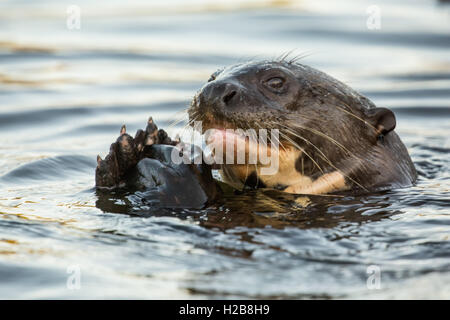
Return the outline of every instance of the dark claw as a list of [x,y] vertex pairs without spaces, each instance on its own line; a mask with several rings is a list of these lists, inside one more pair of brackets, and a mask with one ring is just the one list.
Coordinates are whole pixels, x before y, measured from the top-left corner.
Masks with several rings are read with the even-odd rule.
[[114,187],[119,185],[126,173],[138,163],[139,158],[139,154],[133,138],[126,133],[126,126],[124,125],[120,129],[120,134],[115,143],[111,144],[109,153],[103,161],[99,155],[97,158],[96,181],[96,185],[100,187]]
[[120,134],[115,143],[111,145],[109,154],[102,161],[101,157],[97,157],[96,181],[96,185],[100,187],[116,187],[122,182],[129,171],[136,166],[141,159],[148,157],[151,146],[155,144],[176,145],[180,140],[173,141],[164,130],[158,128],[151,117],[148,120],[146,130],[137,130],[134,140],[126,131],[126,127],[124,124],[120,130]]
[[119,184],[120,180],[119,167],[118,162],[116,156],[117,144],[113,143],[110,147],[110,151],[103,161],[100,156],[97,156],[96,181],[96,186],[101,187],[113,187]]
[[137,148],[138,152],[141,152],[145,144],[146,136],[146,132],[141,129],[140,129],[136,132],[135,139],[134,137],[135,144]]
[[122,133],[119,137],[116,142],[118,147],[117,156],[118,163],[121,176],[123,176],[128,170],[136,165],[138,161],[138,151],[136,147],[134,139],[126,133]]
[[147,136],[156,136],[157,134],[158,128],[154,122],[152,118],[153,117],[150,117],[147,124],[146,131]]
[[159,130],[158,131],[157,138],[157,142],[158,144],[173,145],[173,146],[177,144],[179,142],[171,139],[166,132],[162,129],[161,129]]

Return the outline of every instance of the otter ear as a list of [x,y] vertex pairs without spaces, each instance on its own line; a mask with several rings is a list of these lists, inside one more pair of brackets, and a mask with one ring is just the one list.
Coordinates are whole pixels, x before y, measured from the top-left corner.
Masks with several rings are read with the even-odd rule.
[[386,108],[375,108],[369,110],[368,115],[371,123],[377,130],[378,135],[385,135],[394,129],[396,125],[396,121],[394,113],[390,110]]

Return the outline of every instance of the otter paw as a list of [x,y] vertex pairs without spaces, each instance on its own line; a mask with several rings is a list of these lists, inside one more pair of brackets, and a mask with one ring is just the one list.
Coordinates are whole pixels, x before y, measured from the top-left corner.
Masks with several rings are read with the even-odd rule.
[[139,157],[139,152],[134,139],[130,135],[126,133],[126,127],[124,124],[120,130],[120,134],[115,143],[111,144],[109,153],[103,161],[100,156],[97,156],[96,181],[96,186],[101,187],[114,187],[119,185],[126,173],[138,163]]
[[141,196],[145,202],[149,202],[156,206],[169,207],[203,208],[206,204],[218,199],[221,194],[221,190],[213,178],[210,165],[205,164],[183,163],[174,162],[172,158],[173,153],[179,154],[179,149],[175,146],[164,144],[154,145],[147,149],[148,152],[146,157],[139,161],[136,167],[132,169],[127,177],[127,185],[139,191]]
[[141,159],[149,157],[149,151],[151,146],[161,144],[174,146],[181,142],[179,138],[172,140],[163,129],[159,129],[151,117],[147,120],[147,125],[145,130],[139,129],[136,133],[134,138],[127,133],[125,124],[121,127],[120,134],[116,141],[110,147],[109,153],[103,161],[99,155],[97,158],[96,181],[96,187],[108,187],[110,188],[119,186],[124,180],[124,178],[132,168],[134,168]]
[[156,125],[153,120],[151,116],[148,120],[146,129],[144,133],[145,135],[145,145],[161,144],[168,145],[175,145],[179,143],[179,139],[173,140],[169,137],[167,133],[162,129],[158,129],[157,125]]

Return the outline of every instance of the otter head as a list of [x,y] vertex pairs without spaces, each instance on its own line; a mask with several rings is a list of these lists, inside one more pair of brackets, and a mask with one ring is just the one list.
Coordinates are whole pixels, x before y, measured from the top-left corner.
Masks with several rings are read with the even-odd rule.
[[238,64],[215,72],[194,98],[189,113],[191,119],[196,117],[203,122],[204,128],[240,128],[244,129],[251,128],[278,128],[277,123],[289,108],[289,104],[295,99],[301,87],[294,73],[288,66],[274,62],[253,62],[255,63]]
[[359,174],[370,171],[371,161],[369,154],[374,153],[374,157],[384,148],[389,134],[396,127],[395,115],[388,109],[375,107],[373,103],[344,84],[321,72],[305,65],[283,61],[263,61],[238,64],[215,72],[195,96],[188,111],[190,120],[202,121],[203,130],[212,128],[219,129],[253,129],[257,131],[263,129],[279,131],[279,144],[280,172],[272,177],[262,177],[257,166],[249,169],[249,165],[226,165],[222,167],[227,180],[244,182],[255,178],[265,186],[287,188],[295,184],[306,186],[311,185],[321,177],[337,172],[342,179],[341,188],[349,188],[355,184],[363,188]]

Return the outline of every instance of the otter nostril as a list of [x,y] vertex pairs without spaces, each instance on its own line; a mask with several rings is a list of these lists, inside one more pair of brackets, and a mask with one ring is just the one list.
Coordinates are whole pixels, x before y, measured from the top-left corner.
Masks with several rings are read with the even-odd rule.
[[223,102],[227,105],[230,101],[236,94],[236,90],[235,92],[234,90],[226,94],[223,98]]

